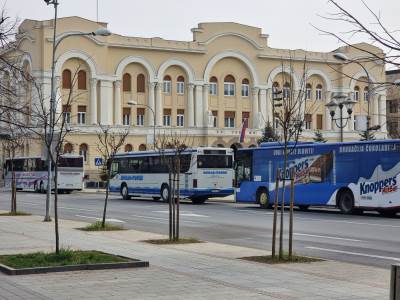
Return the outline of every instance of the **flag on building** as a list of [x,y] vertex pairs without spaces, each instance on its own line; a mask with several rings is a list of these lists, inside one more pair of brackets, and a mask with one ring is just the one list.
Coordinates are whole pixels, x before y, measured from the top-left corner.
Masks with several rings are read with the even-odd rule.
[[242,143],[243,143],[245,138],[246,130],[248,127],[248,118],[244,118],[246,119],[243,119],[242,125],[240,133],[240,137],[239,142]]

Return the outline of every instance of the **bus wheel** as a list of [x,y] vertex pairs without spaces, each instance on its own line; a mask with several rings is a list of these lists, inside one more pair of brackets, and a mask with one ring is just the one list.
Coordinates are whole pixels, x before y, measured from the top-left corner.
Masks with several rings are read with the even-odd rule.
[[40,182],[39,192],[43,194],[44,193],[45,193],[44,185],[43,182]]
[[123,200],[129,200],[131,198],[129,194],[128,188],[126,184],[123,184],[121,188],[121,193]]
[[168,202],[169,200],[169,196],[170,192],[169,185],[167,184],[163,184],[161,187],[161,198],[163,202]]
[[354,209],[354,199],[353,194],[349,191],[345,191],[341,192],[339,197],[338,206],[342,213],[346,214],[350,214],[353,213]]
[[300,211],[308,211],[308,210],[310,206],[308,205],[300,205],[298,206]]
[[195,198],[192,198],[191,200],[193,204],[204,204],[204,202],[209,198],[203,197],[199,197]]
[[261,208],[266,208],[270,207],[268,194],[266,189],[262,188],[257,191],[257,201],[259,204]]
[[40,191],[39,186],[37,181],[35,181],[34,186],[34,192],[39,193]]

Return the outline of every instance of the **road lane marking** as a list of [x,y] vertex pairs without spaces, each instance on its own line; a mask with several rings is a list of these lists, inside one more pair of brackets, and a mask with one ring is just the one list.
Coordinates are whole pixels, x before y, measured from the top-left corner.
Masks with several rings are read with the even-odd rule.
[[[167,218],[153,217],[149,216],[137,215],[130,215],[133,217],[145,219],[154,220],[160,220],[168,222],[170,220]],[[199,222],[186,220],[181,220],[181,222],[188,223],[199,224]]]
[[262,212],[250,210],[242,209],[236,210],[239,212],[249,213],[253,214],[266,215],[273,215],[273,212]]
[[382,224],[375,223],[371,223],[352,221],[333,220],[322,219],[308,218],[300,217],[296,217],[294,218],[299,219],[311,221],[319,221],[337,223],[352,224],[359,225],[374,226],[381,227],[400,228],[400,225]]
[[[83,218],[90,219],[102,220],[102,218],[95,217],[89,216],[80,215],[76,215],[74,216]],[[111,219],[106,219],[106,222],[123,223],[127,223],[126,222],[121,220],[110,218]]]
[[67,210],[72,210],[83,211],[94,212],[98,212],[97,210],[93,210],[89,209],[78,208],[68,207],[58,206],[59,208]]
[[340,240],[348,241],[359,242],[363,242],[362,240],[347,238],[336,237],[332,236],[318,235],[311,234],[299,233],[294,233],[294,235],[300,236],[304,236],[315,237],[327,239]]
[[[210,217],[206,215],[196,214],[190,211],[180,211],[180,216],[197,217],[203,218],[207,218]],[[163,213],[167,214],[170,212],[167,210],[163,211],[151,211],[154,213]]]
[[394,257],[382,256],[378,255],[374,255],[365,253],[355,252],[345,251],[332,249],[322,248],[309,246],[304,248],[309,249],[323,251],[336,253],[353,255],[356,256],[360,256],[374,258],[382,259],[387,260],[400,261],[400,258]]

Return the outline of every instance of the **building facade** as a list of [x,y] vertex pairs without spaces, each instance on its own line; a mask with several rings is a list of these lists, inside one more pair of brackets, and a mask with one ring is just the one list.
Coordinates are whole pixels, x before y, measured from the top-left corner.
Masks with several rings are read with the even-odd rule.
[[[88,36],[69,37],[62,41],[57,50],[55,72],[59,103],[57,107],[58,112],[63,113],[72,127],[64,151],[85,154],[88,170],[95,170],[94,159],[98,154],[96,149],[98,124],[109,125],[118,128],[128,128],[130,132],[124,151],[147,150],[152,143],[154,126],[157,134],[172,131],[193,138],[193,145],[245,147],[256,145],[266,123],[274,123],[272,93],[274,88],[285,89],[289,76],[293,90],[300,90],[306,79],[305,127],[301,138],[311,139],[318,128],[329,141],[338,141],[340,129],[333,123],[326,105],[336,93],[344,93],[357,102],[344,130],[345,140],[359,139],[358,130],[362,130],[366,115],[370,114],[372,125],[381,125],[381,130],[376,136],[384,137],[386,133],[386,94],[370,93],[368,100],[366,74],[357,64],[344,64],[333,57],[335,52],[345,53],[350,59],[362,55],[350,47],[343,47],[327,53],[298,50],[275,49],[268,46],[269,37],[258,28],[234,23],[200,23],[197,28],[192,29],[193,41],[178,41],[150,38],[131,37],[114,34],[106,37]],[[44,97],[50,98],[53,21],[25,20],[20,26],[18,38],[19,47],[25,54],[24,62],[33,76],[41,83]],[[80,32],[92,32],[100,28],[108,27],[106,23],[96,22],[76,17],[59,18],[57,25],[57,36]],[[382,81],[385,77],[384,66],[371,62],[366,64],[372,82]],[[381,55],[383,50],[365,43],[356,46]],[[248,126],[245,141],[239,144],[240,129],[244,121]],[[71,88],[74,100],[70,105],[64,105]],[[30,147],[30,152],[39,151],[34,147]]]
[[[387,91],[387,123],[388,135],[392,138],[400,138],[400,87],[396,86],[391,86]],[[386,78],[387,82],[393,82],[400,79],[400,70],[391,70],[386,72]]]

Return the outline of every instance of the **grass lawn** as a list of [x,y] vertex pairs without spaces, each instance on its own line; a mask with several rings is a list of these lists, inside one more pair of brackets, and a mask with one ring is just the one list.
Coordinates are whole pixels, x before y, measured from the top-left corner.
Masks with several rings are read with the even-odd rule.
[[157,239],[145,240],[142,242],[151,243],[149,244],[163,245],[182,244],[198,243],[202,243],[203,242],[194,238],[181,238],[177,240],[161,239]]
[[108,263],[127,262],[128,260],[121,257],[96,251],[83,251],[77,250],[61,249],[59,254],[52,253],[38,252],[26,254],[6,255],[0,255],[0,263],[12,268],[17,269],[41,267],[50,267],[71,265],[92,264]]
[[294,255],[293,254],[292,258],[289,258],[288,254],[285,253],[282,258],[280,260],[277,254],[274,258],[270,255],[264,256],[257,256],[243,257],[239,259],[241,259],[256,262],[268,264],[292,263],[306,263],[322,261],[324,260],[317,258]]
[[85,227],[81,228],[77,228],[77,229],[85,231],[114,231],[125,230],[127,229],[120,225],[111,224],[109,223],[105,223],[105,227],[102,227],[102,223],[101,221],[97,221],[96,223],[90,224]]
[[15,213],[8,212],[4,213],[0,213],[0,216],[30,216],[31,214],[32,213],[21,212],[23,211],[18,211]]

